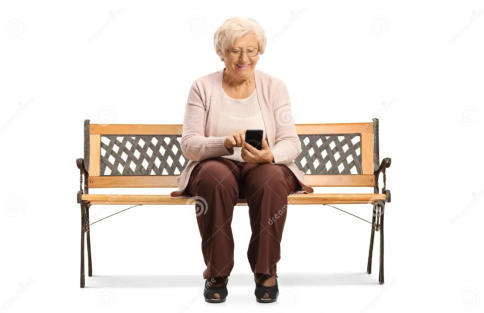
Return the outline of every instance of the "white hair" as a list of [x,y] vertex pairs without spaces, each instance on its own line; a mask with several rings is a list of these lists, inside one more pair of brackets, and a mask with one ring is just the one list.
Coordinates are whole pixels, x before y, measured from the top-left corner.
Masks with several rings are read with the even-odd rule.
[[222,60],[226,50],[230,48],[238,38],[242,37],[249,33],[255,33],[258,43],[259,54],[263,54],[265,50],[267,40],[264,31],[257,21],[251,18],[237,17],[233,17],[226,20],[216,31],[214,35],[214,44],[217,55],[218,54]]

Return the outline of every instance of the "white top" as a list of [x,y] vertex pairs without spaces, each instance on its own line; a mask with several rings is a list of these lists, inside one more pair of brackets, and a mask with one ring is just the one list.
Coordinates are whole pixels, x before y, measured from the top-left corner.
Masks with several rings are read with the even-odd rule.
[[[215,118],[218,122],[212,124],[217,126],[214,130],[213,136],[228,136],[238,130],[257,129],[263,129],[263,138],[267,137],[256,92],[256,88],[249,97],[241,99],[232,98],[225,93],[222,87],[222,101],[212,101],[212,105],[219,106],[223,106],[219,108],[211,108],[211,112],[219,112],[215,114],[209,114],[208,118],[214,120]],[[222,157],[245,162],[241,156],[241,147],[234,147],[234,153],[231,155],[222,155]]]

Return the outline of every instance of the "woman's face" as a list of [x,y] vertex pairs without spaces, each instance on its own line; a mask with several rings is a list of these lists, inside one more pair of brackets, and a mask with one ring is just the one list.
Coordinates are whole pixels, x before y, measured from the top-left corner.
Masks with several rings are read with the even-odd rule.
[[[232,47],[229,48],[225,53],[224,61],[226,70],[231,77],[237,80],[247,80],[253,77],[255,67],[259,58],[258,49],[258,42],[255,33],[248,33],[235,41]],[[254,57],[250,55],[255,53]]]

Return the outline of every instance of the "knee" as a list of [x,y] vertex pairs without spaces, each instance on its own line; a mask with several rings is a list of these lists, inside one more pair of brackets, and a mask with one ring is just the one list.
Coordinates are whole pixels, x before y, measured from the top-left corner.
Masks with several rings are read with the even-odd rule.
[[248,175],[245,182],[245,189],[248,196],[255,195],[263,193],[271,192],[280,195],[287,196],[288,190],[288,183],[285,171],[284,172],[283,168],[279,165],[267,163],[259,166],[253,169]]
[[210,193],[214,192],[218,192],[231,191],[237,194],[237,197],[239,191],[237,182],[234,175],[230,169],[227,165],[217,160],[209,159],[204,161],[200,165],[201,167],[197,175],[197,179],[198,187]]

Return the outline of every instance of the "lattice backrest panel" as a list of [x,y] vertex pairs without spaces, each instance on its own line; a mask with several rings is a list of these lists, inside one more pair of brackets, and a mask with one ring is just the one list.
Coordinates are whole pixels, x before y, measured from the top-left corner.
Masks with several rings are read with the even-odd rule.
[[126,176],[135,175],[139,176],[150,175],[179,175],[186,165],[187,160],[182,153],[181,148],[181,136],[175,135],[101,135],[101,140],[100,175],[105,176],[109,175],[116,176]]
[[[181,150],[181,136],[175,135],[101,135],[100,160],[100,176],[129,176],[134,175],[138,176],[151,175],[179,175],[183,170],[188,160],[184,156]],[[307,175],[324,174],[362,174],[361,157],[361,138],[359,134],[326,135],[314,134],[312,135],[299,135],[302,151],[295,161],[296,165]]]
[[296,159],[295,162],[299,169],[307,175],[321,175],[326,174],[341,175],[362,174],[361,157],[361,138],[360,134],[323,135],[318,134],[298,135],[301,142],[302,151]]

